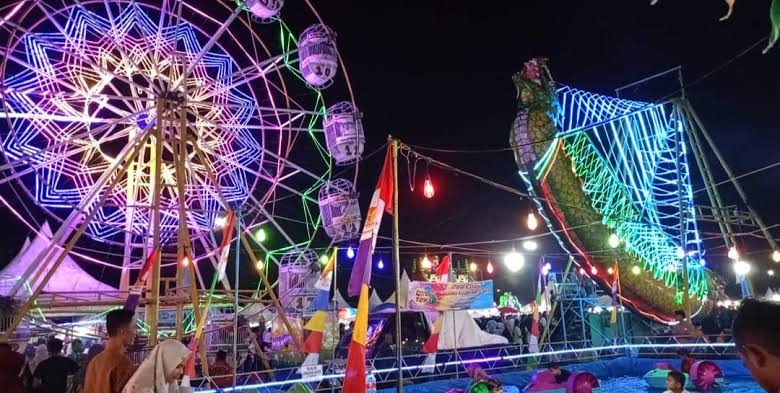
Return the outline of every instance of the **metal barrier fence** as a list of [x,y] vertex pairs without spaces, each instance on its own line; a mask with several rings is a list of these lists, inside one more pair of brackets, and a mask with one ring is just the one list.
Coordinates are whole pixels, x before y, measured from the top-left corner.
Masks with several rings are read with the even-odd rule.
[[[403,356],[401,366],[404,382],[411,384],[444,379],[455,379],[467,376],[466,369],[473,364],[477,364],[489,373],[499,373],[513,371],[538,369],[550,362],[575,363],[612,359],[625,356],[659,358],[676,357],[677,349],[686,348],[697,358],[728,359],[736,358],[737,354],[730,337],[711,341],[704,337],[683,339],[671,336],[642,337],[617,338],[607,346],[591,347],[589,341],[550,343],[542,345],[537,353],[530,353],[528,345],[518,346],[514,345],[442,351],[437,352],[435,365],[424,365],[427,354],[411,354]],[[285,388],[297,383],[308,383],[314,391],[339,391],[344,374],[346,359],[324,360],[322,377],[301,379],[298,367],[279,368],[269,371],[260,371],[236,374],[238,387],[226,387],[216,390],[214,380],[226,379],[232,381],[233,375],[203,377],[192,381],[194,387],[205,392],[226,392],[268,388]],[[398,367],[396,356],[383,358],[368,359],[369,369],[373,369],[379,386],[394,386],[397,379]]]

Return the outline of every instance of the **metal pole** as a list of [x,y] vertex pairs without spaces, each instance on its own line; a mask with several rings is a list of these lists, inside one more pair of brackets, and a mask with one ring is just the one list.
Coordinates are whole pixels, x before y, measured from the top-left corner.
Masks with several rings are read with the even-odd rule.
[[689,104],[688,109],[694,120],[697,124],[699,129],[715,155],[721,165],[734,186],[742,201],[753,217],[773,250],[777,250],[777,245],[774,239],[767,229],[767,227],[755,209],[749,204],[746,192],[745,192],[740,183],[722,155],[696,113]]
[[156,258],[152,267],[151,284],[151,297],[148,301],[145,311],[145,317],[146,321],[149,325],[149,332],[148,343],[150,347],[156,346],[157,342],[159,317],[160,299],[161,262],[162,254],[160,233],[161,223],[160,199],[163,185],[161,174],[163,145],[165,122],[165,106],[168,104],[163,100],[158,99],[156,105],[157,115],[156,126],[153,149],[153,163],[154,167],[152,176],[153,184],[151,213],[153,222],[152,227],[152,249],[157,251]]
[[[233,350],[234,370],[238,370],[238,356],[237,351],[238,329],[238,320],[239,306],[238,302],[239,294],[239,267],[241,243],[241,208],[240,206],[236,209],[235,216],[235,227],[236,233],[235,248],[234,285],[234,317],[233,340]],[[233,387],[235,388],[237,384],[237,371],[234,371],[233,376]],[[228,232],[226,230],[224,236],[228,236]]]
[[684,190],[683,186],[682,159],[683,130],[681,126],[683,125],[682,118],[682,112],[679,106],[677,106],[677,120],[674,132],[675,149],[678,192],[679,218],[680,246],[683,251],[682,263],[683,277],[683,308],[689,321],[692,317],[690,305],[690,290],[688,270],[687,241],[687,232],[686,228],[687,214],[687,209],[683,195]]
[[402,393],[403,389],[402,360],[402,348],[400,290],[400,278],[401,274],[400,255],[399,220],[398,175],[398,141],[389,136],[392,148],[393,168],[393,176],[394,180],[393,185],[393,253],[395,277],[396,299],[396,344],[397,350],[396,359],[398,371],[397,384],[397,392]]
[[[335,373],[335,353],[341,338],[339,334],[338,309],[338,304],[334,301],[332,302],[333,312],[333,338],[334,338],[332,351],[331,352],[331,374]],[[333,273],[334,295],[339,291],[337,278],[338,264],[338,259],[337,254],[334,260]],[[335,384],[333,380],[330,381],[331,393],[335,392]],[[334,248],[334,254],[338,251]]]

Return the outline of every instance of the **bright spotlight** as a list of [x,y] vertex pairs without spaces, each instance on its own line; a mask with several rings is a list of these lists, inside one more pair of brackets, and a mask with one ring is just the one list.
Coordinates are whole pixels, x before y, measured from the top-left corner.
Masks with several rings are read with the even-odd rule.
[[739,260],[733,263],[733,268],[736,275],[740,276],[744,276],[750,273],[751,269],[751,265],[747,262]]
[[506,254],[504,258],[504,263],[508,269],[512,272],[516,272],[520,271],[523,267],[525,262],[523,255],[513,250]]

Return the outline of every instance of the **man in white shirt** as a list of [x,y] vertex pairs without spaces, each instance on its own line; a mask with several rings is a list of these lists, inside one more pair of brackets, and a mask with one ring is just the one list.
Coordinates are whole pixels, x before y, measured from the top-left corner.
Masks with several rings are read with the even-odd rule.
[[663,393],[691,393],[684,389],[686,378],[685,374],[677,371],[670,371],[667,376],[666,381],[666,386],[667,390]]

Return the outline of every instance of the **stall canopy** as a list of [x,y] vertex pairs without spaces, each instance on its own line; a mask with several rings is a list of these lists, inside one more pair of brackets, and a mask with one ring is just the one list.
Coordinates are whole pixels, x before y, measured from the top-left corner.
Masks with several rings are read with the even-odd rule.
[[[94,278],[85,271],[68,255],[61,263],[45,286],[43,291],[47,293],[79,292],[88,293],[117,291],[116,289]],[[11,291],[16,281],[20,279],[39,254],[49,246],[52,233],[48,223],[44,222],[33,241],[26,240],[18,254],[0,272],[0,295],[7,296]],[[21,294],[29,294],[29,286],[25,286]]]
[[465,348],[496,345],[504,345],[508,344],[508,340],[503,336],[491,334],[481,330],[467,310],[461,310],[457,311],[449,311],[441,313],[440,318],[443,318],[441,330],[439,334],[438,347],[439,350],[447,350],[456,348]]

